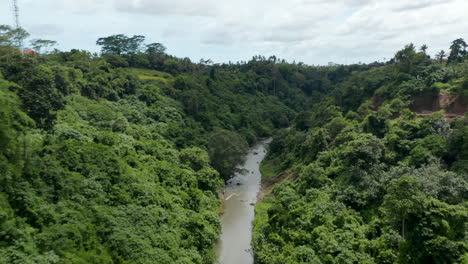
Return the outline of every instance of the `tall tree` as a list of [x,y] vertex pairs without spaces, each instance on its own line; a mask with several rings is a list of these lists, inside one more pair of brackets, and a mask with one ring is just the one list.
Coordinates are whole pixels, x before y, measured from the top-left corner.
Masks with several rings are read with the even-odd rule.
[[132,54],[140,52],[143,43],[146,37],[138,35],[134,35],[133,37],[129,37],[123,34],[118,34],[110,36],[107,37],[99,38],[96,43],[97,45],[102,46],[101,51],[104,54],[115,54],[119,55],[124,54]]
[[428,48],[429,47],[425,44],[423,44],[420,48],[421,51],[425,54],[426,54],[426,52]]
[[458,62],[462,62],[466,53],[467,44],[466,43],[462,38],[460,38],[453,41],[451,46],[450,47],[450,54],[448,58],[448,63]]
[[143,44],[145,40],[145,37],[140,35],[135,35],[132,37],[127,39],[126,45],[127,44],[126,49],[127,47],[127,53],[132,54],[140,52]]
[[405,46],[405,48],[397,52],[395,56],[395,60],[398,64],[399,67],[401,71],[405,72],[409,72],[412,70],[413,66],[416,56],[416,52],[414,44],[410,44]]
[[43,65],[39,65],[39,66],[26,69],[22,74],[21,79],[17,82],[21,85],[19,89],[18,94],[23,103],[22,108],[30,117],[36,121],[36,124],[44,128],[51,128],[55,120],[56,115],[56,111],[62,109],[65,103],[62,95],[57,88],[55,83],[56,75],[51,69]]
[[146,52],[149,54],[163,54],[166,50],[166,48],[163,44],[159,43],[152,43],[147,45],[146,46]]
[[35,39],[30,42],[30,43],[33,49],[38,52],[41,53],[44,48],[44,53],[48,53],[49,52],[51,47],[55,46],[57,43],[56,41],[50,40],[39,39]]
[[209,140],[208,147],[209,154],[212,162],[212,166],[227,180],[231,175],[234,170],[235,166],[241,161],[241,155],[245,153],[248,147],[247,142],[237,133],[221,129],[217,129],[211,136]]
[[25,30],[21,28],[17,28],[15,29],[7,25],[0,25],[0,46],[11,46],[15,47],[20,48],[21,44],[23,40],[29,37],[29,33],[25,31]]
[[436,59],[441,63],[447,55],[446,56],[446,52],[443,50],[442,50],[436,54]]

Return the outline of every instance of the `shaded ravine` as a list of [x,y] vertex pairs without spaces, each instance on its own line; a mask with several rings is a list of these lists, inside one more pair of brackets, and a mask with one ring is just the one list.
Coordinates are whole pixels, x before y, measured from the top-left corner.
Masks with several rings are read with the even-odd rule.
[[264,140],[252,148],[248,153],[243,164],[237,168],[241,170],[241,173],[236,173],[233,178],[229,180],[224,190],[224,213],[221,218],[222,229],[222,233],[216,247],[218,258],[220,264],[249,264],[253,263],[253,257],[251,247],[252,230],[254,217],[254,205],[261,187],[261,175],[259,167],[266,154],[266,146],[272,140]]

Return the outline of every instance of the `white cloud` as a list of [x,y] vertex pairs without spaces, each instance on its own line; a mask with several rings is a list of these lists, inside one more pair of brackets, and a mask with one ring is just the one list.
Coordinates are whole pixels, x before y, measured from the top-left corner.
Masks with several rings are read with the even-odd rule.
[[63,33],[64,29],[60,26],[55,24],[34,24],[36,25],[32,25],[29,29],[30,34],[42,36],[57,36]]
[[115,5],[118,10],[124,12],[129,12],[150,14],[168,16],[172,15],[193,16],[215,16],[218,10],[219,4],[217,1],[213,0],[160,0],[115,0]]
[[423,0],[413,1],[401,0],[397,0],[395,1],[388,1],[387,3],[390,7],[392,11],[401,11],[403,12],[411,10],[422,9],[428,7],[432,7],[436,6],[440,4],[446,4],[452,2],[452,0]]
[[[347,62],[370,61],[389,58],[399,49],[411,42],[417,45],[427,44],[432,55],[442,48],[447,49],[451,40],[459,37],[467,38],[468,20],[464,17],[468,6],[467,0],[302,0],[101,0],[21,0],[21,21],[34,34],[50,36],[59,41],[63,48],[83,48],[97,50],[94,44],[98,37],[120,33],[131,35],[136,34],[146,35],[148,40],[166,43],[169,52],[178,56],[188,56],[195,60],[209,57],[216,61],[245,60],[255,54],[275,55],[279,57],[314,64],[332,61],[343,63]],[[0,0],[0,24],[11,24],[10,4],[5,0]]]

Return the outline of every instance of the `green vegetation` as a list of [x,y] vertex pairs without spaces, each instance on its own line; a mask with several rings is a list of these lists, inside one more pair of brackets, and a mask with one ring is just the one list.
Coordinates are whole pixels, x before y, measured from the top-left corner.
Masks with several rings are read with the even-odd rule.
[[262,175],[262,182],[265,183],[269,184],[273,184],[275,178],[281,171],[278,170],[274,165],[272,161],[264,161],[266,162],[262,162],[260,166],[260,170]]
[[[212,249],[220,232],[218,191],[240,161],[246,149],[260,138],[274,136],[267,163],[262,167],[272,175],[289,170],[294,173],[257,207],[254,242],[256,260],[261,263],[446,263],[466,260],[466,248],[467,138],[466,117],[448,122],[442,114],[459,112],[468,88],[468,66],[462,59],[467,55],[460,40],[453,47],[458,49],[448,66],[432,60],[410,45],[398,53],[394,60],[378,67],[363,65],[316,67],[258,56],[247,62],[232,64],[193,63],[187,58],[179,58],[166,54],[166,48],[160,43],[145,44],[143,36],[116,35],[98,39],[97,44],[103,47],[101,56],[78,50],[22,54],[15,46],[29,37],[26,31],[0,26],[0,263],[213,263],[215,257]],[[438,95],[442,90],[451,96],[440,114],[417,118],[413,111],[426,110],[424,102],[417,103],[419,97]],[[44,40],[32,40],[36,49],[49,49],[55,42]]]
[[[468,195],[468,134],[467,93],[468,63],[451,63],[447,66],[432,61],[422,52],[416,52],[413,45],[409,45],[395,55],[395,63],[363,72],[356,72],[328,92],[328,96],[310,110],[298,114],[291,130],[283,130],[275,135],[263,167],[267,174],[274,170],[284,171],[292,169],[300,174],[296,180],[282,182],[273,189],[272,194],[257,204],[253,243],[256,263],[465,263],[468,258],[466,234],[468,219],[467,201]],[[450,90],[452,102],[439,106],[433,103],[443,99]],[[438,111],[441,106],[443,111],[430,115],[419,112]],[[450,121],[445,117],[460,116]]]
[[[162,45],[151,44],[142,52],[142,37],[111,36],[98,41],[104,47],[102,56],[95,56],[85,51],[53,52],[49,54],[23,54],[13,46],[19,31],[2,26],[0,56],[0,195],[0,263],[212,263],[215,257],[212,249],[220,232],[218,213],[220,205],[218,193],[249,145],[254,144],[258,138],[270,136],[274,130],[288,125],[294,117],[296,109],[311,104],[301,85],[294,76],[309,74],[305,67],[258,57],[246,64],[206,66],[167,55]],[[280,66],[283,72],[273,80],[269,73]],[[316,74],[316,78],[330,82],[325,75]]]

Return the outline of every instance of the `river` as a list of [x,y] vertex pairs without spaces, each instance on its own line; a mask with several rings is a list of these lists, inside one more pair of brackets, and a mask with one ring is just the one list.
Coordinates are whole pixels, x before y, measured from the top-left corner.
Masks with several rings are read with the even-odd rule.
[[259,167],[266,154],[266,147],[270,140],[264,140],[249,150],[244,163],[238,167],[242,173],[236,173],[233,178],[228,181],[224,191],[224,213],[221,218],[222,232],[216,248],[220,264],[253,264],[253,258],[251,244],[252,232],[254,216],[254,205],[257,201],[257,196],[261,186],[261,175]]

